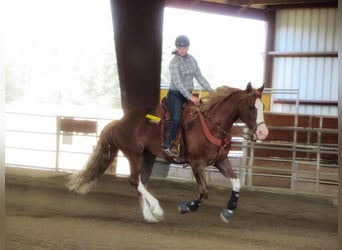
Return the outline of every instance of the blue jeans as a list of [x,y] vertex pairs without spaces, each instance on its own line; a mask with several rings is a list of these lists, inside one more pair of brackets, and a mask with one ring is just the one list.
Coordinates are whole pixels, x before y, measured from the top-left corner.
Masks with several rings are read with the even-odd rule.
[[172,146],[171,145],[175,138],[182,118],[182,112],[183,104],[188,101],[187,100],[179,91],[171,90],[169,90],[167,96],[167,100],[166,100],[169,111],[170,112],[171,118],[169,126],[169,133],[166,142],[164,143],[166,147]]

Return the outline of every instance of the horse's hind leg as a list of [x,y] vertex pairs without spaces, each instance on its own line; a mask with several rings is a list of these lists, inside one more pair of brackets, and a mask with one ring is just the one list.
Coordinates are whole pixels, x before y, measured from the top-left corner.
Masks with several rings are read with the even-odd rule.
[[235,172],[233,170],[230,162],[228,158],[223,159],[225,160],[216,163],[215,165],[225,177],[230,178],[232,185],[232,191],[230,200],[229,200],[226,208],[222,209],[221,214],[221,219],[225,222],[227,223],[233,214],[234,211],[237,207],[238,200],[239,196],[239,192],[241,187],[240,180],[237,176]]
[[143,153],[143,159],[144,157],[143,165],[140,171],[141,179],[142,183],[146,186],[153,169],[153,165],[155,161],[156,157],[156,156],[150,153],[149,151],[145,150]]
[[129,157],[129,160],[131,168],[131,175],[130,180],[131,184],[135,186],[138,192],[143,215],[145,220],[148,222],[158,222],[164,219],[164,214],[163,210],[159,204],[159,201],[147,190],[146,186],[147,182],[152,170],[154,161],[156,157],[150,153],[145,151],[142,156]]

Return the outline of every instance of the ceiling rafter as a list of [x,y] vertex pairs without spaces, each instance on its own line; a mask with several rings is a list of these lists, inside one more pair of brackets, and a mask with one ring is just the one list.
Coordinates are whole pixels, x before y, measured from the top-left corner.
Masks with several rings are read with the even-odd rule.
[[[274,9],[285,8],[305,8],[328,7],[338,7],[338,0],[202,0],[202,2],[207,2],[224,4],[228,5],[239,6],[244,8],[248,7],[253,8]],[[199,0],[200,3],[201,0]]]

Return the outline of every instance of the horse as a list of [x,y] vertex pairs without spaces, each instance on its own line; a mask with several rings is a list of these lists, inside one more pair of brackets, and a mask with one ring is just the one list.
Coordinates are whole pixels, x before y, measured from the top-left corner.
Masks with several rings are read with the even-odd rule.
[[96,182],[104,175],[105,171],[112,163],[120,150],[128,160],[130,169],[129,183],[136,189],[145,221],[150,222],[161,222],[164,218],[164,212],[157,199],[147,190],[147,183],[151,174],[156,157],[164,159],[170,163],[175,162],[182,162],[190,165],[197,183],[198,193],[196,199],[179,204],[178,209],[181,214],[196,211],[208,196],[208,190],[205,175],[205,169],[209,166],[215,166],[226,178],[230,178],[232,186],[231,196],[226,207],[222,208],[220,215],[223,222],[228,222],[232,216],[234,211],[237,207],[241,185],[240,180],[234,171],[227,156],[231,145],[231,130],[234,124],[238,119],[246,124],[250,132],[250,140],[264,140],[269,133],[263,117],[263,105],[261,98],[264,86],[257,89],[252,88],[251,83],[248,83],[245,90],[224,86],[219,87],[202,99],[201,104],[191,106],[191,117],[182,127],[182,134],[184,147],[182,157],[178,159],[168,157],[162,149],[162,138],[160,134],[160,123],[146,117],[157,109],[153,107],[138,107],[124,114],[123,118],[109,122],[102,130],[94,150],[82,170],[69,176],[67,185],[70,191],[82,194],[87,193]]

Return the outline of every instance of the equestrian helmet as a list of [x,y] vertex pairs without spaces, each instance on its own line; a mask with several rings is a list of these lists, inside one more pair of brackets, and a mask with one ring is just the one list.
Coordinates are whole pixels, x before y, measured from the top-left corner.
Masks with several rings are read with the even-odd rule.
[[175,41],[175,46],[178,47],[189,47],[190,43],[190,42],[187,36],[183,35],[181,35],[177,37]]

